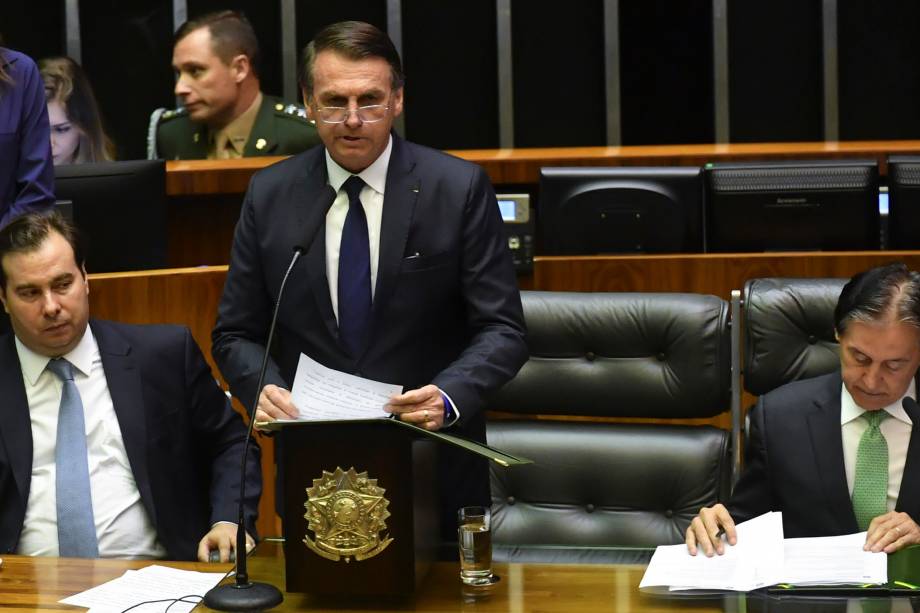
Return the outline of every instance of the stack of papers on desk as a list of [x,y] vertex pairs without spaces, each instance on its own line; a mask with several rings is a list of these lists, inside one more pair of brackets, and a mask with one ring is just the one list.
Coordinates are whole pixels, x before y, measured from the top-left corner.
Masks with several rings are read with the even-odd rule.
[[[188,602],[177,602],[169,607],[169,611],[184,612],[191,611],[204,594],[226,577],[226,573],[208,573],[183,570],[155,565],[136,570],[128,570],[120,577],[70,597],[60,600],[61,603],[90,609],[90,613],[118,613],[130,607],[149,601],[172,600],[183,598]],[[134,611],[164,611],[169,602],[160,603],[137,607]]]
[[781,513],[770,512],[736,526],[738,543],[734,546],[725,544],[723,556],[706,557],[701,551],[695,556],[689,555],[686,545],[659,546],[652,558],[639,588],[667,588],[672,591],[696,589],[748,591],[776,584],[808,585],[883,584],[887,582],[887,554],[862,551],[867,533],[830,537],[783,539]]

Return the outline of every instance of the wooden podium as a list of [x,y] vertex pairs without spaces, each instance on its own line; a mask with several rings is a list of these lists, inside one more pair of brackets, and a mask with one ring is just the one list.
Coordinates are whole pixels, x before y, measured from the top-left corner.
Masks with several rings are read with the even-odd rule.
[[381,419],[316,422],[272,422],[268,427],[279,431],[283,480],[279,486],[283,494],[286,590],[321,596],[402,597],[412,594],[428,573],[439,543],[436,458],[438,444],[453,444],[507,466],[530,462],[485,446],[438,432],[430,432],[397,420]]

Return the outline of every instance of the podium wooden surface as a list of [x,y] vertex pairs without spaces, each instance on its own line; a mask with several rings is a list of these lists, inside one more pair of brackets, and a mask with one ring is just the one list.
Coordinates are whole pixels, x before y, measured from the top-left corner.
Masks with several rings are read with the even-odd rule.
[[[430,612],[475,611],[485,613],[540,611],[544,613],[595,613],[599,612],[658,613],[689,611],[700,613],[751,611],[801,612],[815,610],[806,600],[768,598],[758,594],[730,594],[705,597],[664,598],[641,594],[637,588],[645,569],[643,565],[592,565],[494,564],[493,569],[502,579],[490,588],[466,588],[458,581],[459,563],[438,562],[434,564],[426,582],[412,600],[355,602],[319,600],[302,594],[285,594],[285,602],[273,611],[336,611],[341,612],[413,611]],[[144,567],[152,562],[6,556],[0,569],[0,610],[7,612],[34,611],[86,611],[57,603],[61,599],[118,577],[127,570]],[[251,580],[271,583],[283,589],[283,555],[279,545],[262,542],[248,563]],[[859,598],[825,598],[820,601],[820,611],[844,613],[848,610],[879,610],[861,608]],[[182,569],[214,572],[232,570],[229,564],[155,562]],[[866,601],[874,605],[896,604],[894,611],[914,610],[919,602],[914,598],[874,598]],[[196,610],[210,610],[200,605]]]

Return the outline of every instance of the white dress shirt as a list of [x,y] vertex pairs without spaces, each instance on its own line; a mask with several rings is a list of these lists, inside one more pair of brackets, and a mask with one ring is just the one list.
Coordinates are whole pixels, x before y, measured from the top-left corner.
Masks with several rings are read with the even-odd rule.
[[[157,540],[154,528],[141,499],[127,455],[118,421],[108,388],[97,344],[89,326],[79,344],[64,357],[74,366],[74,381],[83,403],[92,504],[100,557],[139,558],[164,558],[167,552]],[[57,426],[63,383],[56,375],[45,369],[49,359],[26,348],[17,337],[16,344],[29,406],[33,446],[31,482],[23,528],[16,553],[27,555],[59,556],[57,528],[55,454]]]
[[[901,405],[904,396],[916,397],[916,384],[912,379],[905,394],[894,403],[882,409],[888,412],[890,417],[882,421],[879,427],[887,442],[889,457],[889,471],[887,505],[889,511],[894,510],[900,489],[913,424]],[[844,459],[848,490],[852,498],[855,477],[856,457],[860,439],[868,427],[868,423],[860,418],[866,411],[858,406],[843,384],[841,394],[841,425]]]
[[[357,175],[365,182],[359,197],[367,218],[372,300],[375,294],[378,266],[383,207],[387,174],[394,139],[390,135],[386,148],[373,163]],[[326,265],[326,272],[333,312],[338,322],[338,272],[340,247],[342,232],[349,207],[348,195],[342,188],[347,179],[354,174],[337,164],[326,149],[325,153],[328,183],[338,193],[326,217],[325,233]],[[460,409],[443,389],[441,392],[454,409],[454,418],[445,423],[445,428],[459,420]]]
[[[359,196],[367,219],[369,246],[371,285],[371,297],[374,298],[379,258],[380,235],[386,179],[393,141],[390,135],[387,146],[380,156],[366,169],[357,174],[366,184]],[[343,183],[354,174],[343,168],[334,161],[327,150],[325,154],[329,186],[336,190],[337,195],[326,217],[325,233],[327,276],[333,311],[338,321],[338,298],[337,294],[339,255],[342,232],[349,206],[348,194],[342,189]]]

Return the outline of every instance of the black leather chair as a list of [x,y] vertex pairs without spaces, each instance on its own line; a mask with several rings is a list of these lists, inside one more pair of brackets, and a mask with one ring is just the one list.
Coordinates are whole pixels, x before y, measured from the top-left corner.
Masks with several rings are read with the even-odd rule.
[[[534,460],[534,465],[492,469],[493,549],[496,559],[520,561],[607,562],[647,555],[620,549],[681,542],[688,523],[701,507],[727,497],[731,474],[729,432],[709,426],[615,423],[595,418],[628,417],[680,419],[710,417],[729,409],[730,383],[728,304],[717,297],[689,294],[522,292],[530,357],[517,376],[491,399],[490,409],[526,416],[530,419],[490,419],[487,437],[491,445]],[[534,415],[575,417],[569,420],[533,419]]]
[[831,372],[839,367],[838,346],[835,338],[833,314],[840,292],[848,279],[838,278],[762,278],[747,281],[743,291],[743,363],[744,389],[755,395],[762,395],[788,382],[817,376]]

